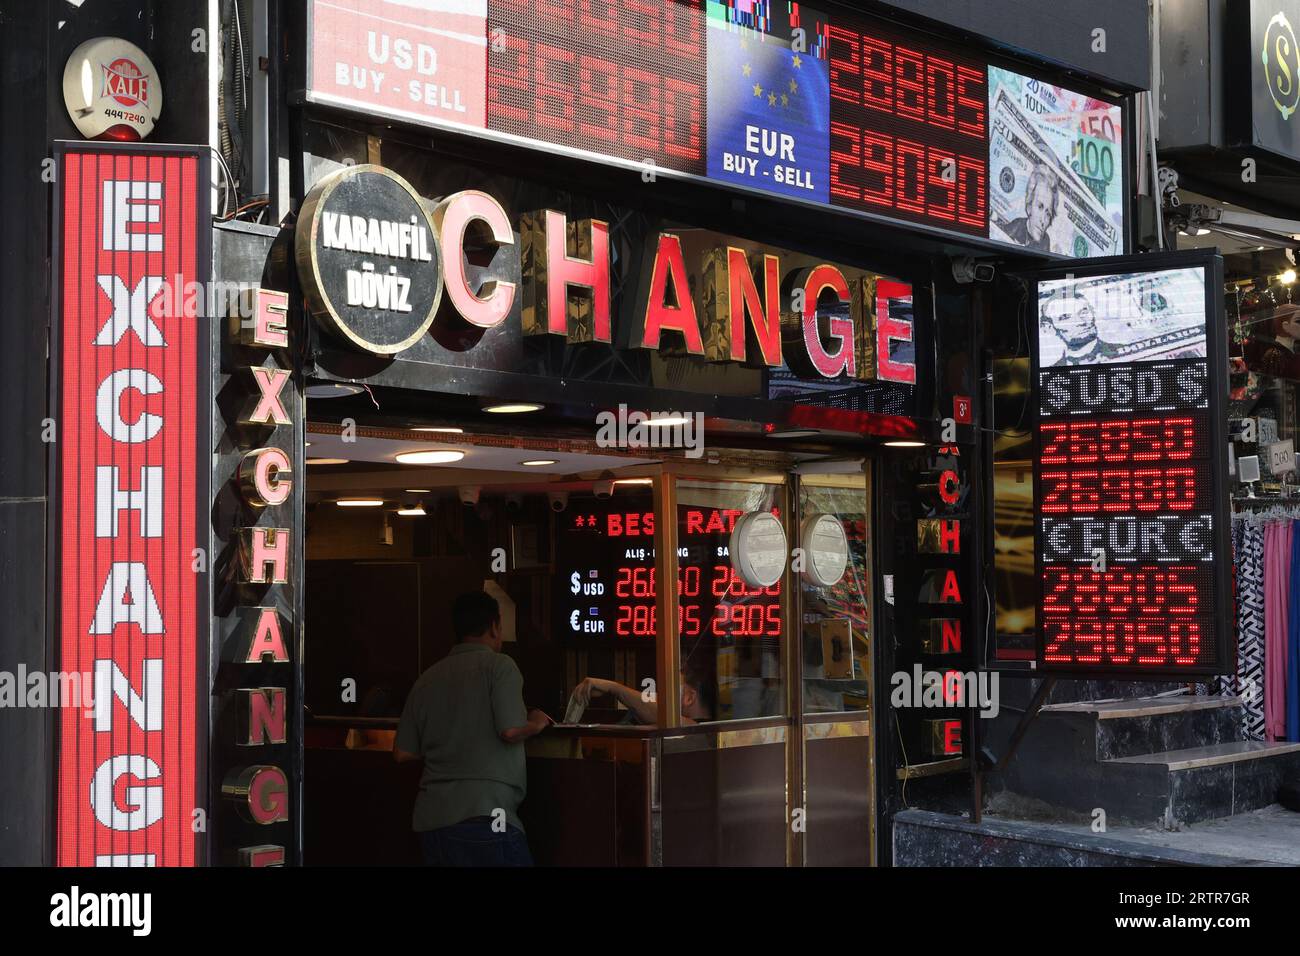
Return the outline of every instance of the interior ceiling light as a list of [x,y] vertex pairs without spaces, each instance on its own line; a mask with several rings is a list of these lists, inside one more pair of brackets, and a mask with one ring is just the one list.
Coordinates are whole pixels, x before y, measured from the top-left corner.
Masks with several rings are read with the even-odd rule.
[[1297,272],[1293,269],[1287,269],[1279,275],[1279,281],[1285,285],[1290,285],[1295,283],[1297,278]]
[[653,483],[653,479],[649,477],[637,477],[635,478],[627,478],[615,479],[614,484],[625,485],[649,485]]
[[528,460],[524,460],[519,463],[521,466],[532,467],[537,467],[553,465],[557,463],[557,460],[551,459],[532,459]]
[[364,389],[360,386],[342,383],[318,383],[309,385],[305,389],[305,395],[310,398],[326,399],[331,398],[341,398],[361,393]]
[[818,436],[821,433],[815,429],[804,429],[792,428],[794,429],[775,430],[767,433],[767,437],[777,439],[797,438]]
[[643,424],[647,427],[667,427],[690,424],[693,420],[690,416],[678,414],[674,415],[667,415],[647,418]]
[[406,493],[417,494],[431,493],[431,489],[423,488],[410,488],[405,490]]
[[340,507],[382,507],[385,501],[381,498],[348,498],[346,499],[340,499],[335,503]]
[[925,447],[925,442],[909,440],[896,440],[883,443],[886,447],[901,448],[916,448]]
[[450,464],[461,460],[466,456],[463,451],[447,449],[413,451],[396,454],[396,459],[399,463],[413,465]]
[[495,414],[518,414],[539,411],[545,407],[541,404],[521,402],[513,403],[498,403],[484,406],[483,411]]
[[396,513],[400,516],[425,516],[426,512],[422,504],[418,504],[413,507],[398,509]]
[[464,428],[448,426],[440,426],[436,427],[417,427],[410,430],[418,432],[434,433],[463,434]]
[[309,458],[305,460],[307,465],[335,465],[348,463],[349,459],[335,458]]

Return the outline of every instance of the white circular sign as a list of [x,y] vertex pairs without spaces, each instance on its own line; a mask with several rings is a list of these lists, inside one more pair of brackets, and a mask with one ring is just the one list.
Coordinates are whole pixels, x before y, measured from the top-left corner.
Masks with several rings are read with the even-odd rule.
[[156,68],[144,51],[126,40],[110,37],[99,37],[84,42],[74,50],[65,67],[63,81],[65,104],[72,120],[81,134],[88,139],[135,141],[146,138],[153,130],[161,112],[162,92]]
[[807,581],[819,587],[830,587],[839,582],[847,569],[848,559],[848,541],[841,521],[831,514],[814,514],[805,519],[801,527],[801,544],[804,554],[804,566],[803,575]]
[[788,543],[782,523],[770,512],[760,511],[744,514],[735,524],[729,542],[729,551],[733,567],[745,582],[754,587],[771,587],[779,581],[785,569]]

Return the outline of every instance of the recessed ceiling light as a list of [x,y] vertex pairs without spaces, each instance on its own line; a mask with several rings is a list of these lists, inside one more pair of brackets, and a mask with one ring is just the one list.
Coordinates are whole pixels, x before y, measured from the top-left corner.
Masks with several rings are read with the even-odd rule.
[[399,463],[415,465],[444,464],[457,462],[465,457],[465,453],[461,451],[448,449],[412,451],[397,454],[396,459]]
[[495,414],[518,414],[539,411],[545,407],[541,404],[521,402],[515,403],[501,403],[484,406],[483,411]]
[[409,508],[398,509],[396,513],[400,516],[425,516],[426,512],[422,504]]
[[418,432],[436,433],[463,434],[463,428],[450,426],[444,427],[441,426],[437,427],[417,427],[410,430]]
[[405,490],[405,492],[415,494],[431,493],[431,489],[423,488],[410,488]]
[[309,458],[305,460],[307,465],[335,465],[348,463],[349,459],[335,458]]
[[361,386],[342,383],[319,383],[310,385],[305,388],[304,392],[307,397],[325,399],[346,397],[357,394],[363,391]]
[[649,477],[639,477],[637,478],[623,478],[614,480],[614,484],[627,485],[649,485],[653,483],[653,479]]
[[551,459],[531,459],[522,461],[519,464],[523,466],[532,467],[536,467],[553,465],[557,463],[557,460]]
[[1288,269],[1279,275],[1279,280],[1282,284],[1286,285],[1295,284],[1297,277],[1297,272],[1293,269]]
[[347,499],[340,499],[335,503],[340,507],[381,507],[384,503],[383,498],[349,498]]
[[885,447],[904,448],[914,448],[925,447],[926,443],[921,441],[901,440],[889,441],[884,443]]
[[645,427],[667,427],[690,424],[693,420],[690,416],[678,414],[673,415],[664,415],[647,418],[644,423]]

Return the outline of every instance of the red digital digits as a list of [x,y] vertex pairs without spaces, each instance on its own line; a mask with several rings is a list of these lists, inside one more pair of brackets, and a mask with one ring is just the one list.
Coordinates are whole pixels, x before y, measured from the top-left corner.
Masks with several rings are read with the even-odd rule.
[[[706,57],[703,19],[693,3],[628,0],[613,7],[590,2],[556,3],[545,0],[496,0],[489,10],[489,36],[505,37],[507,42],[488,44],[487,123],[491,129],[639,161],[650,159],[667,168],[701,174],[705,172]],[[633,59],[620,52],[634,50]]]
[[830,195],[832,204],[910,218],[978,233],[987,227],[987,75],[981,64],[963,62],[932,47],[892,40],[862,21],[855,27],[850,20],[830,27],[829,67],[831,100],[830,161]]
[[1040,511],[1045,514],[1067,514],[1078,515],[1181,512],[1205,507],[1204,484],[1198,481],[1201,469],[1184,466],[1163,468],[1054,470],[1042,472],[1039,477],[1041,490]]
[[1144,463],[1165,460],[1176,462],[1205,457],[1208,450],[1205,422],[1202,416],[1179,416],[1112,419],[1090,419],[1044,422],[1039,425],[1040,437],[1039,460],[1044,465],[1067,465]]

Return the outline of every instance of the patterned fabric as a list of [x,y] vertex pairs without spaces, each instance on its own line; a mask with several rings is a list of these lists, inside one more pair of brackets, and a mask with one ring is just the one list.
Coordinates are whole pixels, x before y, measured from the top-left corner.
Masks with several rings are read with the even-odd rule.
[[1265,736],[1264,701],[1265,652],[1264,551],[1264,532],[1260,525],[1245,515],[1233,521],[1232,532],[1235,573],[1237,647],[1237,668],[1235,676],[1218,678],[1216,693],[1241,696],[1243,703],[1243,728],[1246,739],[1263,740]]

